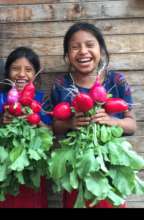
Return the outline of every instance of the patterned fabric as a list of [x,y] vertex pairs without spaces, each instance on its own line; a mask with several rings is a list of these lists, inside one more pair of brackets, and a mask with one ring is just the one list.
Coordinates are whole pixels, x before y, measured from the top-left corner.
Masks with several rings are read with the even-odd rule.
[[[87,93],[89,92],[89,89],[77,86],[78,85],[74,85],[73,81],[70,75],[71,74],[64,74],[66,75],[62,76],[56,80],[54,85],[52,89],[51,96],[51,102],[47,102],[47,106],[51,107],[52,108],[53,107],[60,102],[64,101],[68,101],[70,104],[74,95],[75,95],[74,88],[79,90],[80,92]],[[132,105],[133,101],[132,99],[130,87],[127,82],[123,73],[116,72],[112,71],[108,71],[104,80],[103,85],[105,87],[106,91],[112,95],[112,97],[118,97],[123,99],[128,103],[129,107],[129,109],[132,109]],[[117,113],[112,115],[115,117],[122,118],[123,118],[123,113]]]

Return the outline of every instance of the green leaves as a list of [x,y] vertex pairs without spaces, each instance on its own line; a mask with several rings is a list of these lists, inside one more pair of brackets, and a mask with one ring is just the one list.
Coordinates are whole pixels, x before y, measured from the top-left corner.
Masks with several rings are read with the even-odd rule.
[[100,200],[107,199],[116,207],[123,203],[126,196],[133,194],[139,194],[144,193],[144,182],[137,177],[136,172],[144,168],[144,159],[134,151],[131,145],[125,138],[121,137],[123,133],[123,129],[119,128],[119,127],[103,125],[93,123],[89,125],[68,133],[66,138],[62,139],[60,142],[60,148],[51,153],[51,158],[48,163],[50,175],[53,181],[55,190],[59,191],[64,189],[70,192],[75,188],[78,192],[77,198],[74,207],[78,208],[87,206],[85,201],[89,201],[91,205],[96,205]]
[[116,165],[122,165],[127,166],[133,168],[131,169],[139,170],[144,168],[144,161],[142,157],[138,155],[135,151],[132,150],[132,147],[129,142],[128,142],[121,138],[119,141],[119,139],[115,139],[112,143],[112,141],[108,143],[107,142],[107,146],[109,151],[109,156],[111,163],[111,164]]
[[62,177],[66,174],[66,170],[67,164],[73,161],[74,155],[74,150],[71,148],[62,148],[57,150],[52,153],[52,157],[49,161],[49,170],[52,178],[56,180]]
[[[47,128],[32,126],[25,121],[24,119],[20,118],[15,118],[11,123],[4,126],[0,128],[0,197],[2,201],[7,193],[13,194],[14,193],[18,193],[20,184],[24,184],[33,188],[39,188],[40,184],[40,177],[44,175],[46,176],[48,172],[47,163],[49,159],[50,155],[49,151],[53,143],[53,135],[51,131]],[[5,136],[6,133],[9,136]]]
[[107,197],[108,193],[110,189],[110,186],[106,177],[103,176],[99,173],[95,173],[97,174],[94,174],[90,176],[85,178],[85,181],[88,192],[89,191],[94,195],[100,200],[101,200]]

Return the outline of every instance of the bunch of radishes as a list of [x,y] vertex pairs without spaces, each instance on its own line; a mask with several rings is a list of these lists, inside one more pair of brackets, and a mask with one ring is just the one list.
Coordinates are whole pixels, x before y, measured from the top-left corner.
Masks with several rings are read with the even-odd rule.
[[7,97],[7,102],[4,106],[4,111],[8,111],[11,115],[16,116],[14,117],[23,116],[30,124],[34,125],[38,125],[40,122],[40,117],[38,113],[41,111],[41,105],[38,101],[34,100],[35,92],[35,87],[32,81],[25,86],[21,92],[18,92],[14,83],[13,83],[12,87],[9,91]]
[[108,114],[123,112],[128,110],[128,105],[123,99],[119,98],[109,98],[109,96],[105,89],[101,84],[99,80],[99,77],[97,77],[96,81],[92,88],[90,90],[88,94],[87,94],[80,92],[76,95],[72,101],[71,105],[67,102],[62,102],[56,105],[51,113],[50,111],[49,114],[54,115],[52,116],[60,120],[66,120],[70,118],[73,114],[73,110],[77,112],[81,112],[85,113],[87,112],[94,107],[95,104],[101,105],[105,110]]

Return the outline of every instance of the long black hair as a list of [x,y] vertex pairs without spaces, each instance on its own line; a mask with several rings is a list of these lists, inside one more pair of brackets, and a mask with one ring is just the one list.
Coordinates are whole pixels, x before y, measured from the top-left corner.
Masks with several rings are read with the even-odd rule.
[[103,50],[105,58],[105,61],[108,65],[109,61],[109,56],[108,51],[106,46],[105,41],[101,32],[95,25],[85,22],[78,22],[74,24],[69,28],[64,37],[63,47],[64,49],[64,59],[65,59],[68,52],[69,44],[71,37],[77,32],[81,30],[83,30],[91,33],[97,40],[100,46],[101,53]]

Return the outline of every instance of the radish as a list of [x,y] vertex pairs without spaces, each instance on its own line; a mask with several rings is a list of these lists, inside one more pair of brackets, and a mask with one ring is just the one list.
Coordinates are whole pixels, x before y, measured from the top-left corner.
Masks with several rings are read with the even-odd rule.
[[117,113],[124,112],[128,110],[128,105],[123,99],[119,98],[108,98],[105,104],[104,105],[104,109],[105,109],[107,113]]
[[34,100],[33,99],[30,105],[30,108],[34,111],[32,112],[39,113],[41,110],[41,105],[38,101]]
[[9,105],[9,110],[10,114],[11,114],[15,116],[21,116],[23,114],[22,109],[22,107],[20,103],[18,102],[14,103]]
[[12,104],[17,102],[19,98],[19,94],[15,86],[13,86],[9,91],[7,97],[7,102],[8,104]]
[[94,104],[92,99],[88,94],[82,93],[78,93],[80,94],[76,95],[72,102],[72,106],[73,106],[76,112],[85,112],[83,113],[90,111],[88,110],[92,109]]
[[22,105],[29,106],[31,105],[33,99],[32,98],[32,97],[24,95],[22,96],[20,96],[19,101]]
[[26,96],[28,96],[32,98],[33,100],[35,93],[35,87],[32,81],[30,82],[27,84],[26,84],[21,93],[21,97]]
[[26,119],[30,124],[34,125],[38,125],[40,122],[40,116],[36,113],[31,113],[33,114],[29,114],[26,118]]
[[49,114],[56,118],[57,119],[61,120],[65,120],[69,119],[72,115],[72,113],[70,105],[68,102],[62,102],[58,104],[54,107],[54,108],[52,112],[47,112],[47,114]]
[[105,103],[108,97],[108,95],[105,89],[102,85],[99,80],[99,77],[97,76],[95,84],[93,85],[89,92],[90,97],[92,98],[95,103]]

